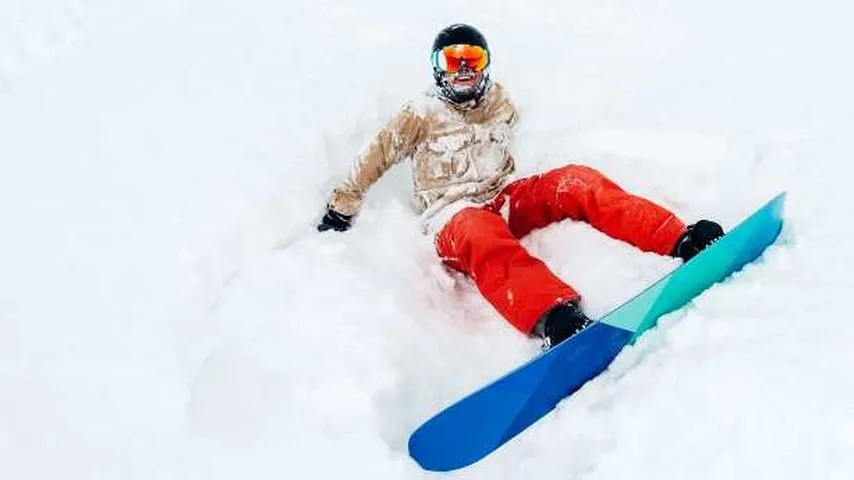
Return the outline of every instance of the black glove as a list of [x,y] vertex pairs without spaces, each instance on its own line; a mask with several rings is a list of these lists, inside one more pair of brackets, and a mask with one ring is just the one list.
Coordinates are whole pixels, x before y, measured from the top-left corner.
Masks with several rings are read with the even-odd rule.
[[351,226],[353,215],[345,215],[328,208],[326,213],[323,217],[320,224],[318,224],[317,228],[319,232],[323,232],[332,229],[340,232],[348,230]]
[[696,223],[688,226],[685,233],[678,240],[670,256],[681,258],[686,262],[713,243],[716,240],[725,234],[722,228],[717,222],[706,220],[701,220]]

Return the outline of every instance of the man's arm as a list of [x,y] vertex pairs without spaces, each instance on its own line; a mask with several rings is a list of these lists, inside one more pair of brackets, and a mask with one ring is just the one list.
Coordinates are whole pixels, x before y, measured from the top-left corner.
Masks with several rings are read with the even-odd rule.
[[422,118],[415,113],[408,107],[404,107],[378,134],[365,152],[354,165],[348,178],[334,189],[328,203],[327,212],[318,228],[321,231],[332,229],[339,231],[348,229],[353,218],[358,212],[368,189],[393,165],[402,159],[413,154],[421,133]]

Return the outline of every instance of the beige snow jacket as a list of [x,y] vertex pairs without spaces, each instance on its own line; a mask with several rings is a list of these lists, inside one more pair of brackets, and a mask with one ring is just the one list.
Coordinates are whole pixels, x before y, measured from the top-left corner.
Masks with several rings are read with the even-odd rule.
[[507,96],[502,85],[494,83],[478,105],[467,108],[457,107],[429,94],[421,103],[409,103],[383,128],[355,164],[348,178],[334,190],[328,204],[333,210],[346,215],[356,214],[360,208],[366,191],[393,165],[404,159],[411,158],[414,190],[414,209],[427,219],[445,207],[461,199],[481,203],[493,198],[507,182],[514,169],[514,162],[510,152],[510,131],[517,118],[516,109]]

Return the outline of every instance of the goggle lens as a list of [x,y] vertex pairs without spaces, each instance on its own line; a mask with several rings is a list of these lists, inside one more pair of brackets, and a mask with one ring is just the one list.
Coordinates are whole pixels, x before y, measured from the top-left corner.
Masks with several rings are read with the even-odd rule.
[[433,63],[435,67],[444,72],[455,73],[459,71],[464,63],[469,68],[475,71],[479,72],[485,69],[489,63],[488,51],[481,47],[473,45],[460,44],[447,46],[433,53]]

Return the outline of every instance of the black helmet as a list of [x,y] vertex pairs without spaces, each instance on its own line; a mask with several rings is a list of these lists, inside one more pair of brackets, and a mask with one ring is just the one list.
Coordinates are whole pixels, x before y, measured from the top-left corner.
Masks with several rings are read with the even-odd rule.
[[445,28],[438,33],[433,43],[431,52],[434,52],[449,45],[466,44],[479,46],[488,51],[488,45],[484,36],[475,28],[469,25],[463,24],[454,24]]
[[491,61],[491,53],[486,40],[482,33],[472,26],[465,24],[453,24],[441,30],[437,35],[432,45],[431,56],[434,60],[433,65],[433,73],[435,82],[439,89],[440,95],[447,100],[460,104],[472,101],[478,102],[487,90],[490,84],[488,65],[482,70],[483,74],[482,80],[475,88],[465,92],[454,90],[443,70],[438,67],[435,61],[438,51],[448,46],[462,44],[478,46],[487,51],[487,62]]

